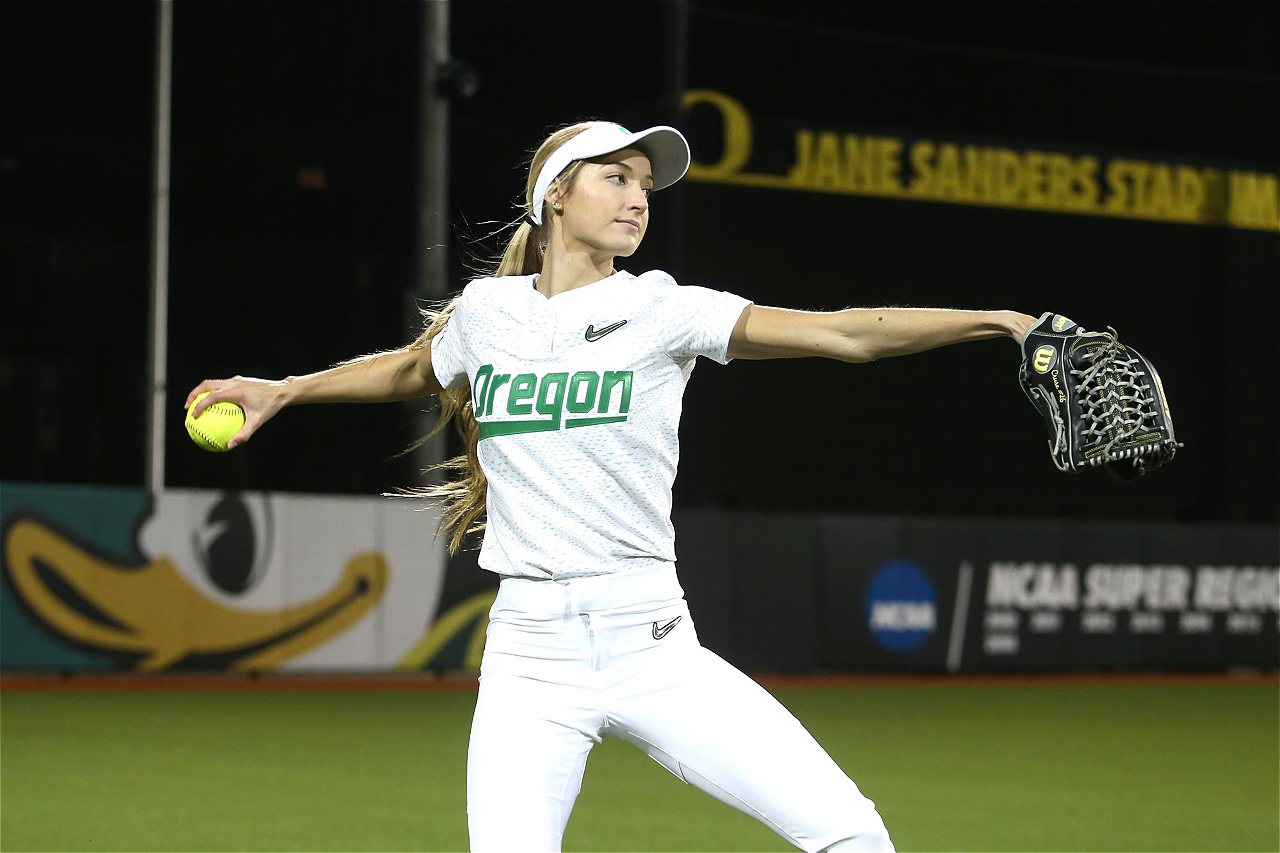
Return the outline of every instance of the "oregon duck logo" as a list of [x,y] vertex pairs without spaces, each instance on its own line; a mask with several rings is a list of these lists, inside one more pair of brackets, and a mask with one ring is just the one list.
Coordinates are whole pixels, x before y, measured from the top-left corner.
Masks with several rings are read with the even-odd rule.
[[248,670],[270,669],[329,641],[363,618],[380,601],[388,581],[388,566],[381,553],[367,552],[345,555],[340,575],[325,589],[300,601],[269,607],[238,606],[236,599],[256,588],[277,558],[273,552],[270,501],[263,496],[255,514],[238,494],[221,495],[193,524],[188,520],[189,542],[179,540],[183,528],[170,521],[165,525],[164,544],[139,547],[139,560],[112,559],[55,523],[28,512],[10,515],[3,531],[3,554],[9,586],[36,621],[69,644],[113,658],[126,667],[147,671],[181,668]]

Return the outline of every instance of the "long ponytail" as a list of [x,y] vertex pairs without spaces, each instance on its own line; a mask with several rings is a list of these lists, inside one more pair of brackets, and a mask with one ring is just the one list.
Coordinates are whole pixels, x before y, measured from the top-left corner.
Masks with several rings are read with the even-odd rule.
[[[430,432],[412,445],[410,450],[420,447],[451,424],[464,445],[464,453],[428,468],[427,473],[441,473],[443,482],[412,490],[410,494],[424,496],[438,503],[442,509],[438,535],[448,535],[448,552],[455,555],[461,550],[467,534],[483,532],[486,503],[487,481],[478,459],[478,426],[473,411],[470,387],[463,387],[441,391],[438,419]],[[541,225],[534,225],[527,217],[533,209],[533,192],[539,172],[552,153],[567,141],[597,122],[584,122],[562,128],[551,134],[539,147],[531,160],[521,216],[512,226],[516,227],[489,275],[498,277],[530,275],[541,271],[552,217],[544,214]],[[430,341],[443,331],[460,298],[459,294],[446,303],[423,309],[425,328],[409,348],[420,349],[430,346]],[[567,193],[580,167],[580,162],[573,162],[559,177],[563,191]]]

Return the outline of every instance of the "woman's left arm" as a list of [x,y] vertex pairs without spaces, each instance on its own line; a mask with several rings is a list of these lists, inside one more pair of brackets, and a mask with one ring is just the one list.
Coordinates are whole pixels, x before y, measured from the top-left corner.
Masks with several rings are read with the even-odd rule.
[[834,312],[810,312],[750,305],[744,310],[733,331],[728,352],[730,357],[740,359],[823,357],[859,363],[886,357],[911,354],[951,344],[1006,336],[1020,342],[1036,321],[1035,317],[1012,311],[983,311],[911,308],[850,309]]

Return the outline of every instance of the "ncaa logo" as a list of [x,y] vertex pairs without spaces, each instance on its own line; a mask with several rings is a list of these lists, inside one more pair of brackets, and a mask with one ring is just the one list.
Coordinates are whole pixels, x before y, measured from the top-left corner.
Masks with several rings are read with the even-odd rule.
[[933,586],[926,573],[910,560],[900,559],[890,561],[879,567],[873,576],[866,592],[866,615],[868,628],[878,645],[891,652],[904,653],[912,651],[923,645],[937,631],[937,601]]
[[1053,346],[1045,345],[1038,348],[1033,355],[1032,360],[1032,366],[1037,373],[1044,374],[1056,363],[1057,351]]

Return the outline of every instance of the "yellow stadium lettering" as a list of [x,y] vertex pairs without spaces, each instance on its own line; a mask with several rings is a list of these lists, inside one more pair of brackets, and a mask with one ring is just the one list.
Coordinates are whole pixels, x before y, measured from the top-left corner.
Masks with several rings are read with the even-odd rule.
[[1229,197],[1228,218],[1231,225],[1248,228],[1274,229],[1280,226],[1277,202],[1277,179],[1275,175],[1238,171],[1233,171],[1228,174],[1229,186]]
[[992,148],[967,145],[962,149],[962,169],[965,176],[963,190],[967,199],[974,201],[986,201],[991,199],[994,175],[992,167]]
[[1174,216],[1181,221],[1190,222],[1205,221],[1206,183],[1195,169],[1181,165],[1174,172]]
[[871,137],[862,137],[852,134],[846,134],[843,139],[844,155],[843,185],[848,189],[858,191],[873,191],[880,185],[881,163],[878,156],[879,146],[875,145],[875,139]]
[[798,130],[795,139],[796,158],[786,177],[790,183],[801,189],[835,189],[851,192],[884,193],[897,194],[901,189],[899,178],[901,141],[890,137],[863,137],[853,134],[839,135],[833,132],[815,133],[809,130]]
[[1132,212],[1135,204],[1133,186],[1139,178],[1135,174],[1134,167],[1141,164],[1135,164],[1127,160],[1113,160],[1108,164],[1106,172],[1106,180],[1108,195],[1105,204],[1107,211],[1123,214]]
[[1097,158],[1092,156],[1083,156],[1076,161],[1076,178],[1077,192],[1075,196],[1076,210],[1090,210],[1097,204],[1100,192],[1097,177],[1099,164]]
[[1109,193],[1104,206],[1110,212],[1159,221],[1190,222],[1211,222],[1221,220],[1211,196],[1215,182],[1221,180],[1212,169],[1198,171],[1192,167],[1119,159],[1110,162],[1107,167],[1106,178]]
[[959,149],[955,144],[944,144],[939,146],[934,179],[932,197],[942,200],[958,199],[963,200],[969,200],[962,191],[962,186]]
[[901,164],[902,141],[893,137],[883,137],[874,140],[875,180],[874,190],[886,194],[898,194],[903,190],[900,175]]
[[910,147],[909,160],[913,173],[909,188],[913,195],[930,200],[967,202],[1071,211],[1091,209],[1099,195],[1095,177],[1099,162],[1093,157],[1074,158],[1061,153],[1033,151],[1021,153],[1005,148],[965,145],[919,140]]
[[988,167],[991,171],[991,200],[999,204],[1012,205],[1018,202],[1022,180],[1022,168],[1020,159],[1015,151],[1005,148],[997,148],[992,151],[988,158]]
[[1047,172],[1048,162],[1048,156],[1041,152],[1031,151],[1023,155],[1024,192],[1023,197],[1026,204],[1035,207],[1047,207],[1048,194],[1047,190],[1048,178]]
[[1145,207],[1139,211],[1143,215],[1156,219],[1168,219],[1173,211],[1173,178],[1171,170],[1163,164],[1152,164],[1150,168],[1150,178]]
[[[918,200],[1117,216],[1167,222],[1227,224],[1239,228],[1280,230],[1280,199],[1276,174],[1238,170],[1227,173],[1215,169],[1132,159],[1106,159],[1095,156],[918,139],[907,144],[900,138],[808,128],[794,130],[794,159],[784,174],[744,172],[752,153],[753,133],[751,116],[741,102],[723,92],[690,89],[681,100],[686,110],[712,108],[718,113],[724,142],[718,161],[692,162],[688,174],[692,180],[798,191],[897,196],[907,194]],[[493,386],[475,400],[491,399],[500,377],[492,376]]]
[[1226,223],[1228,219],[1228,184],[1225,176],[1221,171],[1211,168],[1206,168],[1199,171],[1199,175],[1202,182],[1204,193],[1204,200],[1201,207],[1199,221],[1210,223]]
[[833,133],[825,132],[818,135],[809,165],[808,176],[808,186],[824,188],[839,186],[842,171],[838,137]]
[[811,130],[802,129],[796,132],[795,141],[796,154],[795,161],[788,171],[788,180],[799,187],[806,187],[811,186],[810,174],[812,169],[812,157],[814,136]]
[[917,140],[909,150],[908,156],[913,174],[907,188],[911,193],[924,197],[932,197],[932,187],[934,179],[933,157],[937,147],[929,140]]
[[1083,158],[1079,161],[1060,153],[1046,153],[1046,193],[1045,206],[1053,210],[1071,211],[1089,207],[1085,185],[1089,182],[1081,176],[1087,173],[1088,165]]
[[723,148],[720,160],[712,165],[691,161],[687,174],[693,180],[711,180],[730,177],[739,173],[749,160],[752,146],[752,128],[750,116],[745,108],[740,102],[726,94],[710,90],[688,90],[682,96],[682,107],[687,111],[700,104],[707,104],[718,110],[721,116],[723,132]]
[[898,178],[900,166],[901,142],[891,137],[858,136],[853,134],[846,134],[843,139],[844,145],[844,161],[842,173],[844,187],[850,190],[877,193],[898,193],[901,188]]
[[1068,210],[1072,208],[1074,195],[1072,189],[1075,176],[1075,172],[1071,158],[1057,153],[1049,153],[1047,157],[1047,186],[1048,204],[1051,208],[1061,210]]

